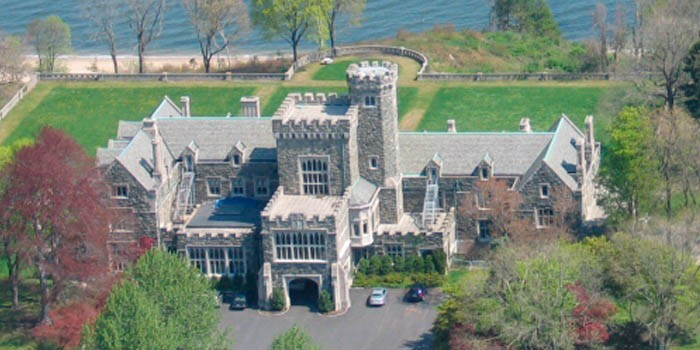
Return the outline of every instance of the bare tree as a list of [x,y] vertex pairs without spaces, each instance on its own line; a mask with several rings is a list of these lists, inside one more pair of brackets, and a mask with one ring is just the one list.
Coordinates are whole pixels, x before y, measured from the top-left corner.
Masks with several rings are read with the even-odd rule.
[[1,32],[0,33],[0,82],[13,82],[19,79],[23,71],[23,45],[22,40],[18,37],[7,35]]
[[233,40],[248,32],[249,28],[249,19],[247,7],[242,0],[184,0],[184,5],[188,12],[198,40],[205,70],[209,74],[211,67],[211,60],[213,56],[228,48]]
[[608,32],[607,15],[608,11],[607,7],[603,2],[599,2],[596,7],[593,13],[593,25],[594,29],[598,32],[598,38],[600,46],[599,59],[599,65],[602,72],[607,72],[609,63],[607,54],[608,48]]
[[635,0],[635,19],[634,24],[632,27],[632,37],[635,54],[635,56],[643,56],[644,52],[644,27],[646,20],[648,14],[653,5],[656,0]]
[[128,20],[137,40],[137,49],[139,65],[139,73],[144,73],[144,54],[148,45],[161,34],[164,14],[166,7],[166,0],[126,0],[128,7]]
[[119,20],[123,18],[123,14],[121,10],[120,2],[112,0],[85,0],[83,5],[84,7],[84,17],[93,23],[93,30],[90,37],[94,40],[103,42],[108,45],[113,65],[114,73],[118,73],[117,48],[117,37],[115,27]]
[[611,44],[613,51],[613,59],[617,62],[618,55],[624,48],[627,42],[627,38],[628,32],[626,20],[626,13],[625,6],[620,3],[616,5],[615,14],[615,20],[614,24],[612,28],[612,40]]
[[51,15],[44,19],[37,19],[31,22],[28,28],[27,33],[31,42],[36,50],[39,61],[39,71],[54,72],[56,59],[58,55],[65,54],[71,51],[72,47],[71,40],[71,28],[59,16]]
[[359,18],[363,11],[367,0],[324,0],[319,3],[321,3],[321,14],[320,16],[325,26],[325,31],[330,42],[330,49],[334,52],[336,41],[336,23],[339,18],[344,15],[349,15],[351,19],[350,24],[359,24]]
[[640,62],[642,70],[657,73],[662,77],[656,84],[660,89],[654,92],[654,95],[663,98],[666,106],[669,110],[673,110],[679,89],[687,75],[683,70],[683,61],[687,56],[693,44],[697,41],[700,30],[700,12],[697,8],[696,0],[676,0],[656,4],[650,11],[643,25],[644,57]]

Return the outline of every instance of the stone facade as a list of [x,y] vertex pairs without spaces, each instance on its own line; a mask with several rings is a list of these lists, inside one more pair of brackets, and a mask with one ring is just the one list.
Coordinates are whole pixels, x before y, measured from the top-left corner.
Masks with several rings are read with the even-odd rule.
[[462,213],[465,199],[473,198],[480,182],[493,178],[503,180],[523,197],[521,208],[513,209],[514,214],[532,218],[537,224],[537,209],[556,207],[552,193],[566,194],[581,221],[596,220],[594,179],[597,174],[600,146],[592,135],[593,119],[587,118],[585,134],[564,115],[550,131],[534,132],[529,127],[514,133],[459,133],[453,120],[447,133],[400,133],[398,129],[397,64],[363,62],[348,69],[348,96],[290,93],[273,117],[260,117],[259,103],[246,103],[246,117],[190,118],[188,98],[180,108],[167,97],[150,117],[139,123],[121,121],[117,140],[110,141],[109,147],[97,151],[104,178],[113,185],[128,187],[128,194],[117,188],[113,206],[134,214],[134,225],[114,231],[114,241],[136,242],[140,236],[158,237],[161,244],[191,259],[206,275],[215,276],[244,273],[256,275],[260,308],[268,308],[273,289],[282,289],[289,300],[290,283],[301,279],[332,295],[337,311],[351,307],[348,292],[353,280],[353,267],[362,256],[428,254],[440,249],[450,259],[463,243],[477,240],[479,234],[475,218]]

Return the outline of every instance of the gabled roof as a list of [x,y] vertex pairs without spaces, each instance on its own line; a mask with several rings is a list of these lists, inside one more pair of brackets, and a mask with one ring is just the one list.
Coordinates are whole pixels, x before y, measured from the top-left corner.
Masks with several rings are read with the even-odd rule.
[[545,155],[543,160],[562,180],[570,189],[578,189],[578,184],[575,178],[570,175],[567,170],[573,166],[574,170],[578,161],[578,157],[576,147],[576,142],[586,136],[581,131],[566,115],[562,115],[558,122],[552,128],[554,131],[555,136],[551,142]]
[[422,133],[399,133],[399,148],[400,166],[403,173],[409,175],[420,174],[428,162],[437,152],[443,161],[442,175],[471,175],[487,153],[498,165],[496,171],[497,175],[520,175],[525,173],[539,155],[547,146],[554,136],[553,132],[535,133],[512,132],[496,133],[460,133],[438,132],[426,132]]
[[145,131],[139,131],[134,137],[127,147],[117,156],[116,160],[145,188],[149,190],[154,188],[155,182],[151,176],[153,169],[153,150],[150,137]]
[[176,104],[166,95],[158,106],[153,112],[150,117],[151,119],[161,118],[182,117],[182,111],[180,107]]
[[118,124],[117,139],[129,139],[133,138],[136,133],[140,130],[142,121],[126,121],[120,120]]
[[[157,119],[158,129],[168,150],[172,153],[173,157],[177,158],[187,146],[194,142],[199,146],[198,155],[198,160],[224,160],[230,151],[238,142],[242,142],[250,149],[262,148],[269,149],[275,149],[276,145],[272,130],[271,118],[250,118],[236,117],[228,118],[224,117],[218,118],[198,117],[184,118],[173,118]],[[276,159],[276,152],[258,152],[252,151],[251,160],[257,156]]]

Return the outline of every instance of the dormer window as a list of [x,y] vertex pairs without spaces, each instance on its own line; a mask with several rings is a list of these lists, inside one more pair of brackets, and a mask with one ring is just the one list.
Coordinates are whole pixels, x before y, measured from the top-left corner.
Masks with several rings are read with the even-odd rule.
[[238,154],[233,154],[231,160],[232,166],[235,167],[240,167],[241,165],[241,156]]
[[365,106],[376,106],[376,98],[373,96],[365,96]]
[[489,180],[491,174],[490,173],[490,169],[487,167],[481,167],[479,170],[480,178],[481,180],[485,180],[483,181]]

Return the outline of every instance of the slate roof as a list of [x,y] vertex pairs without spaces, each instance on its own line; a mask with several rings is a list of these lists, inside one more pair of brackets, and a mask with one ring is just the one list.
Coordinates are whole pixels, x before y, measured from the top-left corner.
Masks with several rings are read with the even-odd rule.
[[543,160],[562,180],[569,188],[574,189],[578,188],[577,182],[573,176],[568,173],[567,169],[571,169],[575,170],[578,159],[577,151],[575,145],[578,140],[586,137],[565,114],[553,127],[554,133],[554,137],[550,144]]
[[203,203],[197,210],[192,218],[187,224],[187,228],[251,228],[260,224],[260,213],[265,204],[253,198],[237,197],[232,197]]
[[[172,118],[157,119],[157,125],[158,129],[168,149],[174,158],[178,158],[182,152],[193,140],[199,147],[198,161],[207,160],[224,160],[237,142],[242,141],[249,149],[253,149],[250,160],[265,160],[276,159],[276,144],[272,130],[271,118],[254,118],[234,117],[230,118],[222,117],[218,118],[198,117],[187,118],[176,117]],[[256,152],[256,148],[268,149]]]
[[134,137],[127,147],[116,157],[117,161],[122,164],[137,181],[146,189],[152,189],[155,183],[151,175],[153,168],[153,154],[150,136],[145,131],[139,131]]
[[551,132],[537,133],[510,132],[506,133],[465,133],[425,132],[421,133],[399,133],[400,163],[402,172],[407,175],[414,175],[421,174],[428,163],[437,153],[443,162],[442,175],[472,175],[486,153],[493,161],[494,174],[501,175],[522,175],[530,168],[539,155],[547,146],[555,135]]
[[377,190],[377,186],[376,186],[365,179],[361,177],[353,184],[351,191],[351,195],[349,204],[352,206],[364,205],[369,203]]
[[151,115],[151,118],[156,119],[154,118],[182,117],[182,112],[179,106],[176,104],[166,95],[158,106]]
[[118,126],[117,139],[131,139],[140,129],[141,125],[141,121],[126,121],[120,120]]

